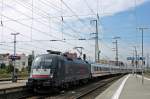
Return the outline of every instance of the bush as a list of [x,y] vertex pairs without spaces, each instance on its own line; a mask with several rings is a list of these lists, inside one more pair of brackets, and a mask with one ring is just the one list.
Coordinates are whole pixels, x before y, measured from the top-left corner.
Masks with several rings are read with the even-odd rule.
[[[0,79],[5,78],[11,78],[12,76],[12,74],[14,70],[13,71],[14,68],[12,64],[11,64],[7,66],[3,69],[0,68]],[[18,69],[15,70],[18,77],[19,78],[27,78],[29,76],[28,69],[26,68],[22,68],[21,72],[20,70],[19,72]]]
[[7,70],[5,69],[0,69],[0,78],[10,78],[11,77],[11,73],[7,73]]
[[6,67],[6,66],[3,62],[1,65],[1,69],[5,69]]
[[11,73],[12,72],[14,68],[12,64],[9,64],[6,69],[7,73]]
[[3,74],[7,73],[6,69],[0,69],[0,74]]

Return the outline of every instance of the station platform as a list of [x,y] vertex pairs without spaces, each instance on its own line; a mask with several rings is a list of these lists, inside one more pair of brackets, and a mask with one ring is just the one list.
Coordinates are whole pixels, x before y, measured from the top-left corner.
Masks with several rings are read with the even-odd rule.
[[95,98],[96,99],[150,99],[150,79],[145,77],[144,78],[144,82],[142,85],[142,77],[139,75],[137,75],[129,74],[125,76],[120,79],[113,84],[107,89],[102,93]]
[[19,80],[15,83],[14,83],[11,81],[0,81],[0,90],[10,88],[12,88],[24,86],[26,85],[27,80]]

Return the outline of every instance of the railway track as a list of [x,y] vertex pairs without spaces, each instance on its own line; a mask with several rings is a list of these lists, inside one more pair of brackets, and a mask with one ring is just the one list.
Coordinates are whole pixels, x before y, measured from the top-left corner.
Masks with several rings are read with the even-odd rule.
[[121,77],[114,77],[112,78],[106,79],[102,81],[98,82],[91,86],[91,88],[86,88],[90,90],[85,91],[87,90],[83,91],[83,93],[78,96],[72,99],[95,99],[95,97],[105,90],[107,88],[115,81]]
[[77,88],[73,88],[68,90],[65,90],[58,94],[54,94],[40,95],[35,95],[28,97],[23,97],[19,99],[93,99],[107,88],[114,82],[123,76],[124,75],[119,75],[121,76],[117,76],[106,78],[102,80],[97,81],[84,85],[80,87],[78,86]]

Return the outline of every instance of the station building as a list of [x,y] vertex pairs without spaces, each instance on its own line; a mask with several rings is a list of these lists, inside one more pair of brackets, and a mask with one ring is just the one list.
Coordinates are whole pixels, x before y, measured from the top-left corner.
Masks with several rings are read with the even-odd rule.
[[[16,54],[17,57],[19,57],[19,59],[16,59],[16,68],[20,71],[23,69],[21,68],[26,68],[28,65],[28,56],[27,55],[23,53],[24,54]],[[13,60],[9,57],[11,56],[12,56],[12,55],[8,53],[3,53],[5,54],[0,54],[0,66],[1,68],[2,64],[6,64],[4,65],[7,66],[10,64],[13,64]]]

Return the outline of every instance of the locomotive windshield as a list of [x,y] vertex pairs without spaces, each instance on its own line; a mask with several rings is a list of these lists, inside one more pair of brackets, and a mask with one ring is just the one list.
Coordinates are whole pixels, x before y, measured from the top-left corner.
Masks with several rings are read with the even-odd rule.
[[41,56],[37,57],[33,62],[32,67],[34,69],[49,69],[54,65],[52,63],[53,59],[51,57],[45,56]]

